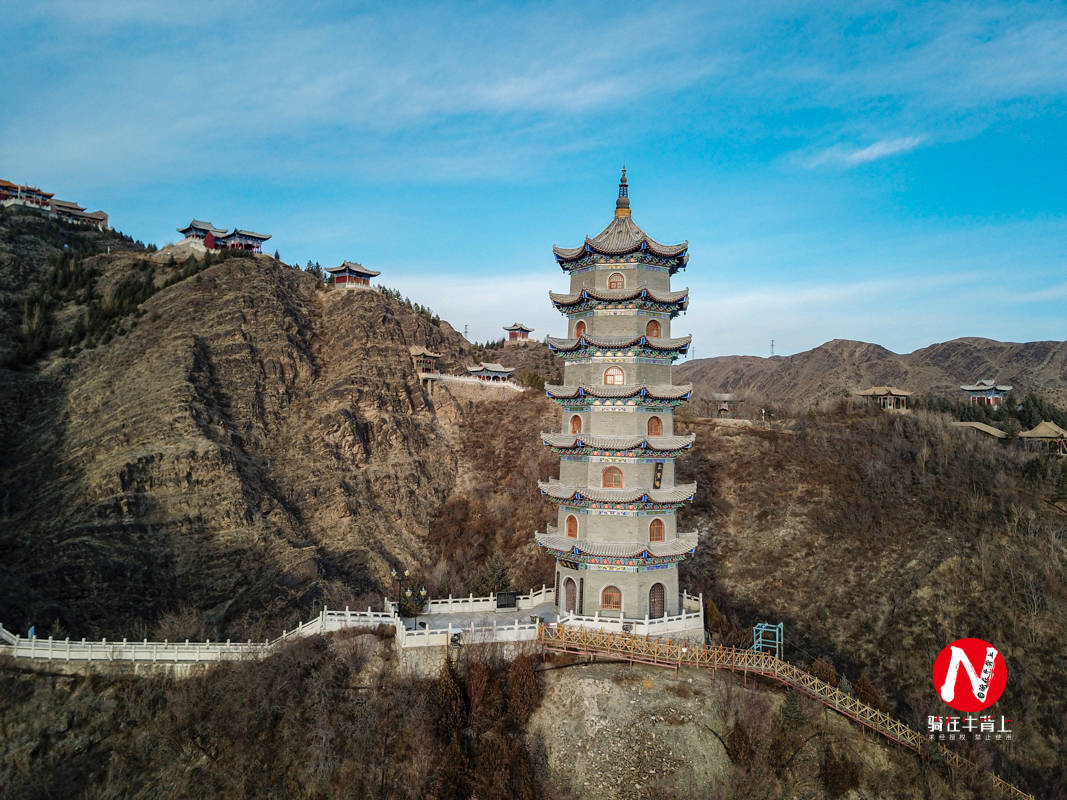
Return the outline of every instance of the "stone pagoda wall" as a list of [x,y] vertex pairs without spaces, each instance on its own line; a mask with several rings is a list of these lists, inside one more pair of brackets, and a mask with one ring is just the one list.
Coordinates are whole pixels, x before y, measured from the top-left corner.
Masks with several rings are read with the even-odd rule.
[[[557,559],[557,601],[562,613],[566,604],[566,580],[570,578],[581,585],[581,605],[577,612],[585,615],[620,616],[601,607],[601,592],[607,585],[621,589],[623,606],[621,617],[643,619],[649,612],[649,590],[657,582],[664,586],[664,615],[671,616],[681,612],[677,564],[636,572],[573,568],[573,562]],[[666,541],[677,536],[676,512],[672,509],[629,517],[593,509],[576,509],[560,504],[557,533],[565,534],[567,517],[573,514],[579,523],[578,546],[583,542],[649,542],[649,524],[657,518],[663,521]],[[575,412],[582,418],[582,433],[597,435],[647,435],[648,419],[654,415],[660,417],[663,436],[674,435],[673,410],[669,405],[654,409],[627,407],[623,410],[599,409],[595,405],[583,412],[562,409],[560,431],[569,434]],[[664,292],[670,290],[670,275],[667,269],[648,266],[642,254],[633,254],[627,263],[608,263],[607,257],[593,256],[602,262],[590,269],[571,272],[570,293],[589,288],[607,289],[609,277],[618,272],[625,278],[625,289],[648,288]],[[671,316],[666,313],[627,309],[604,309],[569,318],[567,336],[575,337],[576,323],[584,321],[586,335],[593,338],[608,336],[643,336],[650,320],[659,321],[662,338],[671,337]],[[563,384],[604,386],[604,370],[613,365],[623,368],[626,384],[671,385],[671,365],[640,363],[639,359],[610,356],[611,360],[577,361],[565,364]],[[656,464],[650,461],[607,459],[588,461],[561,460],[560,479],[563,484],[594,488],[602,487],[602,469],[616,465],[623,472],[623,488],[652,489]],[[667,490],[675,486],[674,458],[666,458],[660,486]]]

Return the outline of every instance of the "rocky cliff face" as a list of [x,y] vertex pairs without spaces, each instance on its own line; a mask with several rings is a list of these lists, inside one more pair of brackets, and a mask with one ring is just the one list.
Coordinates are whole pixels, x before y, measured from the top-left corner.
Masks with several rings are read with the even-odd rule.
[[961,398],[959,386],[981,378],[992,378],[1014,386],[1020,396],[1033,391],[1061,404],[1067,401],[1067,342],[1001,342],[980,338],[963,338],[932,345],[909,354],[897,354],[875,344],[837,339],[813,349],[787,357],[730,356],[695,360],[678,367],[677,381],[692,382],[698,406],[714,392],[731,392],[750,399],[748,411],[758,413],[760,404],[770,404],[796,410],[828,405],[856,390],[888,384],[919,393]]
[[[445,323],[436,324],[375,292],[326,291],[308,274],[262,258],[227,260],[160,290],[143,303],[141,316],[124,321],[129,331],[67,359],[48,353],[34,367],[4,372],[0,400],[4,412],[0,544],[5,554],[0,581],[0,619],[12,625],[58,619],[69,630],[129,635],[182,602],[206,611],[215,630],[237,631],[269,618],[271,630],[318,599],[337,605],[380,589],[391,565],[424,560],[428,524],[456,483],[456,450],[412,368],[407,346],[418,343],[445,354],[446,367],[463,360],[464,341]],[[149,260],[130,253],[90,258],[106,285],[117,262],[126,271],[149,270]],[[55,320],[74,312],[62,304],[51,311]]]

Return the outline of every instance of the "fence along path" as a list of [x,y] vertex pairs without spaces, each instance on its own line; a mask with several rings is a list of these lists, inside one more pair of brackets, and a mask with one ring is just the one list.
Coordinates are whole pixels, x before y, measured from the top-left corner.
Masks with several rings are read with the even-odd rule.
[[187,640],[183,642],[121,641],[56,640],[52,638],[25,638],[12,634],[0,625],[0,653],[14,657],[51,661],[121,662],[183,664],[239,660],[264,657],[274,648],[291,639],[350,628],[376,628],[379,624],[394,625],[397,618],[389,613],[366,611],[332,611],[324,608],[318,615],[272,640],[260,642],[191,642]]
[[[770,678],[796,689],[883,736],[920,754],[927,752],[927,742],[921,734],[894,717],[870,706],[803,670],[770,654],[752,650],[649,639],[631,634],[618,634],[559,625],[552,626],[541,624],[538,631],[538,638],[543,650],[596,656],[601,655],[676,669],[681,666],[728,669]],[[953,768],[969,772],[988,782],[1004,796],[1021,800],[1035,800],[1032,796],[942,745],[936,745],[939,756]]]

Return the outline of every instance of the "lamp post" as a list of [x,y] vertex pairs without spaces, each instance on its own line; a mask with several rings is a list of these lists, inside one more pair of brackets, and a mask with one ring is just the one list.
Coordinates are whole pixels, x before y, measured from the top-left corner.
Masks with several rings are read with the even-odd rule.
[[403,584],[405,580],[407,580],[410,574],[409,570],[405,569],[399,572],[396,568],[391,569],[391,574],[394,580],[397,584],[396,595],[396,600],[399,611],[399,606]]
[[404,596],[409,604],[409,607],[414,609],[414,618],[413,629],[418,631],[418,616],[425,602],[427,595],[427,591],[425,587],[421,587],[417,592],[413,592],[410,587],[404,591]]

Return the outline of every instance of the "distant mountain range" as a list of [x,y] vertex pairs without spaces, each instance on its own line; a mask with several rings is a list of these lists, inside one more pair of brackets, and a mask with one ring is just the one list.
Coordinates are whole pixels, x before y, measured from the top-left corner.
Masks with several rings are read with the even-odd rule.
[[[1067,341],[1001,342],[983,338],[970,337],[934,344],[907,354],[898,354],[878,345],[856,341],[836,339],[808,351],[789,356],[731,356],[697,359],[677,368],[674,382],[692,382],[698,410],[704,411],[704,403],[714,393],[733,393],[751,403],[773,404],[794,410],[830,404],[848,393],[875,385],[891,385],[920,394],[962,398],[959,386],[987,377],[1012,386],[1020,397],[1033,391],[1060,405],[1067,404]],[[752,414],[751,405],[742,414]]]

